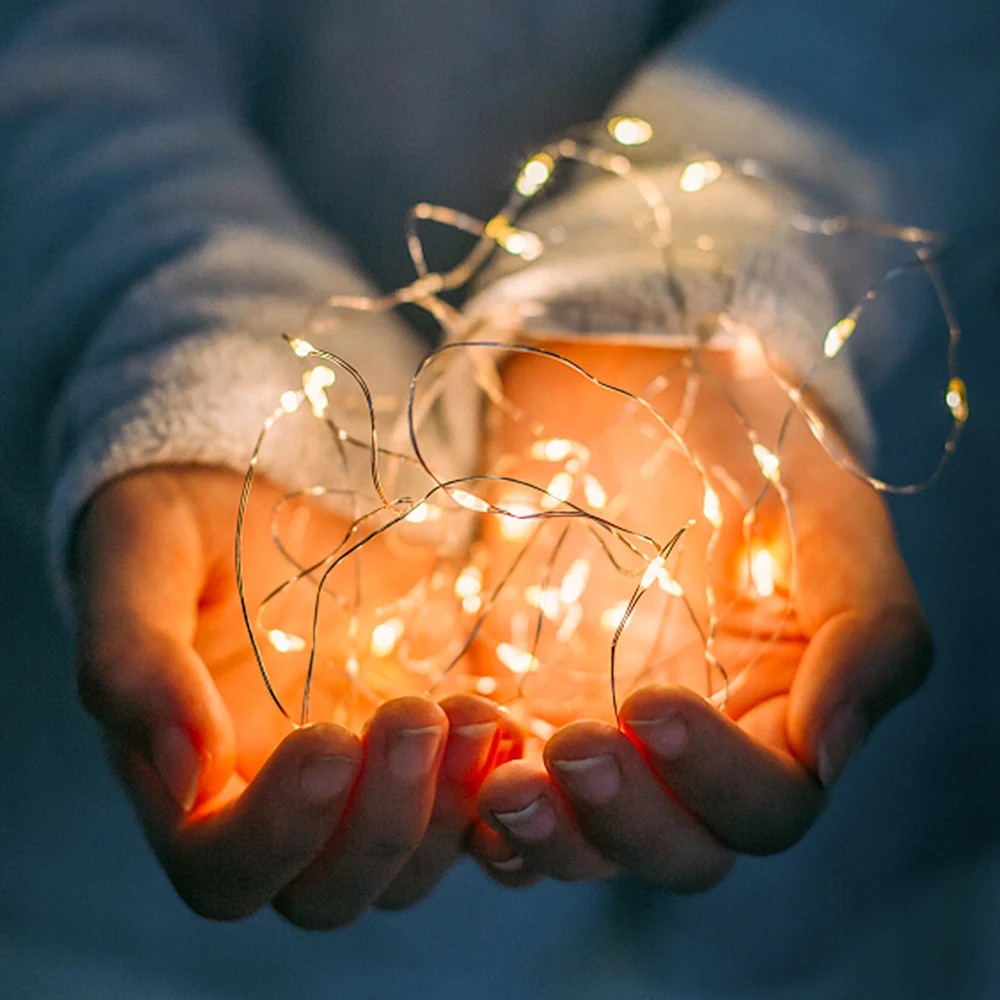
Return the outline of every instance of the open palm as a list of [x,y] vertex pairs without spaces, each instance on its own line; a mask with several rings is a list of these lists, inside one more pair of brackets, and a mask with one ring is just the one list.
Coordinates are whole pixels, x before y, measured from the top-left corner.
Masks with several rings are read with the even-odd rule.
[[[590,720],[566,724],[547,742],[542,759],[509,763],[492,772],[480,794],[475,850],[498,879],[515,886],[544,874],[566,879],[605,877],[625,870],[680,891],[706,888],[726,875],[739,853],[767,854],[791,846],[809,829],[842,769],[878,719],[917,687],[929,667],[931,644],[917,599],[898,551],[887,511],[876,493],[834,464],[798,418],[792,421],[780,447],[781,476],[795,524],[792,534],[778,490],[764,479],[732,402],[765,441],[775,442],[788,403],[762,367],[749,370],[735,355],[704,355],[702,388],[686,419],[685,438],[718,488],[724,523],[711,563],[704,556],[710,525],[691,528],[689,548],[677,576],[705,627],[705,585],[713,584],[719,609],[714,651],[731,676],[724,712],[705,700],[704,643],[681,641],[648,685],[639,671],[616,724],[608,712],[607,685],[592,688]],[[505,391],[551,434],[599,441],[622,408],[622,399],[582,398],[581,381],[571,373],[555,374],[551,363],[520,356],[505,370]],[[702,510],[702,484],[676,453],[640,491],[624,516],[637,519],[628,525],[664,538]],[[663,350],[578,344],[554,346],[596,376],[637,393],[647,390],[657,372],[679,372],[679,357]],[[673,423],[682,412],[685,375],[662,389],[654,405]],[[770,555],[774,578],[754,585],[752,550],[758,544]],[[611,446],[618,466],[639,467],[647,456],[623,455],[632,446],[625,436]],[[501,430],[494,451],[519,451],[517,428]],[[763,491],[752,535],[745,532],[741,515]],[[607,678],[607,642],[586,655]],[[726,469],[727,489],[713,470]]]

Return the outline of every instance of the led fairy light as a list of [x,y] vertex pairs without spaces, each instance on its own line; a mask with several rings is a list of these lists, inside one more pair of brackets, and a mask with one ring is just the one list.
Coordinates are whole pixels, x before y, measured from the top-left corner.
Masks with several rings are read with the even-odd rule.
[[[914,248],[913,259],[887,273],[821,337],[820,358],[798,383],[772,369],[754,331],[742,330],[718,349],[707,329],[684,359],[637,394],[603,381],[574,361],[538,346],[487,339],[439,296],[469,283],[496,250],[530,263],[546,253],[545,238],[516,224],[521,210],[546,189],[564,160],[585,164],[630,184],[649,209],[649,245],[663,251],[673,239],[671,210],[663,190],[621,152],[653,138],[648,121],[619,116],[605,126],[616,148],[609,152],[595,139],[566,138],[550,144],[524,161],[505,206],[486,222],[442,206],[421,203],[410,212],[405,239],[418,276],[411,284],[381,297],[333,296],[330,309],[375,313],[413,302],[441,322],[448,341],[424,359],[413,376],[407,401],[395,413],[409,440],[409,452],[381,447],[376,428],[376,403],[360,371],[301,336],[287,339],[296,356],[315,363],[303,374],[301,389],[286,391],[260,433],[247,471],[237,521],[237,582],[250,641],[269,694],[283,714],[292,719],[271,681],[258,635],[280,656],[308,655],[298,722],[310,721],[310,692],[317,670],[333,670],[370,699],[391,696],[392,664],[405,674],[420,674],[423,689],[433,694],[449,681],[515,708],[527,731],[544,740],[554,724],[531,707],[547,663],[542,641],[568,648],[590,627],[605,635],[610,699],[617,716],[619,648],[654,593],[660,596],[660,611],[651,618],[649,651],[631,679],[658,677],[655,656],[677,608],[688,618],[701,644],[707,695],[724,704],[729,667],[715,653],[717,631],[737,601],[784,601],[785,616],[761,636],[765,647],[779,636],[794,600],[796,535],[790,497],[782,472],[782,448],[792,415],[799,412],[830,459],[877,490],[912,494],[938,479],[970,414],[966,388],[957,370],[958,325],[935,265],[943,238],[923,230],[840,216],[824,220],[788,210],[785,218],[794,229],[823,236],[855,230],[897,240]],[[949,329],[949,354],[944,402],[953,427],[933,474],[918,483],[893,485],[868,474],[841,445],[810,401],[811,382],[857,335],[866,307],[900,274],[918,268],[929,278]],[[309,561],[292,558],[272,520],[272,534],[293,572],[250,613],[245,592],[242,546],[246,510],[262,448],[275,423],[299,412],[328,424],[337,449],[360,449],[369,453],[369,482],[363,491],[317,487],[287,495],[348,500],[352,509],[340,543]],[[485,474],[439,479],[421,446],[421,423],[444,386],[439,370],[468,359],[471,376],[490,403],[532,437],[518,454],[502,454]],[[495,525],[502,546],[488,550],[479,544],[464,562],[436,556],[429,578],[371,609],[329,584],[333,574],[375,543],[409,526],[432,530],[454,516]],[[632,487],[647,491],[668,460],[681,462],[698,484],[698,508],[659,538],[618,521],[630,498],[593,464],[638,413],[663,438],[653,455],[639,466]],[[561,366],[621,407],[600,433],[583,442],[530,421],[506,397],[496,362],[517,352]],[[764,440],[726,387],[701,363],[704,349],[730,350],[740,371],[765,371],[789,402],[775,440]],[[707,464],[688,438],[697,425],[699,400],[705,391],[715,392],[743,430],[748,455],[760,477],[760,487],[749,489],[719,464]],[[695,199],[725,177],[768,187],[765,169],[753,161],[726,162],[704,154],[681,165],[676,181],[679,197]],[[452,269],[435,273],[427,264],[418,228],[427,223],[450,226],[477,237],[472,251]],[[715,591],[713,562],[728,523],[739,523],[746,567],[724,607]],[[279,595],[298,585],[312,588],[312,624],[308,636],[264,621],[264,612]],[[426,603],[430,595],[454,605],[458,633],[425,656],[414,656]],[[337,421],[340,398],[329,395],[343,373],[360,391],[369,427],[366,441],[346,432]],[[327,601],[347,615],[345,651],[337,663],[318,662],[319,614]],[[763,499],[772,491],[780,500],[787,566],[756,532]],[[431,485],[419,496],[395,496],[379,468],[389,458],[421,470]],[[680,555],[700,524],[708,535],[699,552],[708,569],[694,590],[681,573]],[[676,418],[668,422],[652,401],[682,378],[683,392]],[[601,579],[617,579],[630,589],[628,598],[604,598]],[[509,603],[514,609],[495,637],[489,625]],[[466,658],[485,644],[486,660],[470,673]],[[716,244],[702,232],[694,245],[707,254]],[[541,470],[533,482],[524,469]]]

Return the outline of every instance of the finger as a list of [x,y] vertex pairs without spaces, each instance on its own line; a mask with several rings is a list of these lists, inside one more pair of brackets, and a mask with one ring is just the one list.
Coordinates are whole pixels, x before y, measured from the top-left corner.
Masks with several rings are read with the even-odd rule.
[[489,877],[508,888],[527,888],[537,884],[542,880],[543,876],[526,869],[524,860],[511,848],[501,835],[478,819],[471,828],[467,841],[467,851],[476,860],[480,867]]
[[[502,836],[516,856],[523,861],[523,867],[515,866],[514,871],[529,875],[543,874],[564,881],[590,880],[610,877],[617,873],[617,867],[606,859],[585,837],[566,801],[542,768],[524,761],[514,761],[496,769],[485,782],[479,796],[479,813],[484,822]],[[509,863],[500,867],[501,872],[511,873]]]
[[291,922],[308,929],[328,929],[342,926],[356,919],[397,877],[425,835],[434,803],[437,775],[447,736],[447,716],[437,705],[426,699],[407,697],[385,703],[377,710],[365,735],[365,765],[347,816],[318,859],[276,898],[275,908]]
[[101,491],[88,509],[78,537],[75,572],[79,616],[78,683],[83,704],[117,740],[125,740],[145,754],[180,805],[186,809],[218,792],[232,775],[235,743],[231,719],[207,668],[191,646],[205,570],[198,527],[187,505],[166,487],[151,488],[139,476],[122,479]]
[[164,788],[141,753],[122,747],[119,768],[152,847],[179,894],[192,909],[203,916],[223,920],[241,919],[268,904],[277,893],[319,855],[344,812],[363,757],[361,743],[354,735],[336,726],[320,725],[302,728],[286,738],[247,787],[235,776],[223,796],[230,801],[217,810],[212,803],[186,815]]
[[475,796],[499,747],[498,709],[496,704],[478,696],[456,695],[443,700],[439,705],[448,717],[448,736],[439,772],[434,809],[425,836],[398,876],[377,901],[377,906],[388,909],[398,909],[411,905],[428,894],[463,852],[468,829],[475,818]]
[[933,643],[926,623],[918,608],[908,606],[896,609],[882,609],[876,616],[849,611],[835,616],[819,629],[808,647],[790,693],[787,727],[789,744],[794,754],[830,789],[874,726],[887,712],[917,690],[927,675],[933,658]]
[[621,717],[627,733],[637,742],[653,772],[719,840],[733,850],[751,854],[767,854],[786,849],[802,837],[818,816],[825,798],[822,788],[796,760],[760,743],[694,693],[681,687],[665,686],[646,687],[630,696],[623,706]]
[[723,879],[735,862],[735,855],[674,799],[648,765],[636,746],[624,735],[605,723],[582,721],[563,728],[549,740],[545,752],[546,766],[572,805],[583,832],[602,854],[627,870],[647,880],[678,892],[693,892],[709,888]]

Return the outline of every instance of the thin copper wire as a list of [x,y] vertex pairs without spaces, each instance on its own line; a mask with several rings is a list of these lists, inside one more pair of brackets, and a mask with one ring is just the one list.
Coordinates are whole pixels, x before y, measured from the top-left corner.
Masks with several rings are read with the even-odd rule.
[[[706,491],[711,481],[684,439],[683,430],[693,414],[697,385],[687,387],[681,420],[670,425],[646,399],[598,379],[570,360],[538,346],[469,339],[476,332],[438,294],[468,284],[495,250],[497,232],[506,232],[530,198],[514,190],[502,210],[488,223],[440,206],[421,204],[413,209],[407,221],[407,245],[419,278],[410,285],[382,297],[333,296],[328,307],[373,313],[413,302],[434,315],[454,342],[446,343],[423,359],[410,384],[404,420],[414,456],[379,446],[374,399],[361,373],[339,356],[314,347],[308,352],[348,372],[362,393],[368,412],[369,442],[345,435],[331,417],[328,422],[346,468],[345,444],[370,450],[370,480],[381,505],[354,518],[339,547],[309,567],[302,567],[276,542],[297,571],[262,600],[257,612],[287,587],[322,570],[315,593],[310,654],[300,716],[303,723],[309,720],[309,699],[314,673],[321,602],[329,575],[345,560],[404,519],[416,507],[442,492],[456,502],[451,490],[478,482],[507,483],[552,496],[535,484],[507,476],[471,476],[443,481],[434,474],[420,449],[414,399],[425,372],[438,359],[455,351],[484,350],[533,354],[563,364],[600,389],[623,397],[626,407],[640,407],[649,413],[700,477]],[[845,216],[820,218],[789,211],[786,221],[800,231],[822,235],[856,231],[916,245],[915,258],[881,276],[848,315],[856,319],[884,287],[910,268],[923,267],[931,282],[949,329],[949,386],[958,378],[958,348],[961,331],[936,265],[944,237],[931,231]],[[430,693],[468,652],[489,612],[549,519],[583,520],[615,570],[624,576],[636,576],[643,569],[632,570],[617,561],[602,534],[607,533],[648,564],[651,559],[668,557],[690,526],[684,525],[664,544],[566,501],[556,508],[524,516],[489,502],[484,515],[536,519],[540,521],[494,588],[463,645],[430,688]],[[793,413],[800,412],[819,443],[836,464],[880,492],[915,493],[935,483],[954,450],[965,422],[952,407],[953,426],[933,474],[916,484],[893,485],[870,475],[842,448],[805,398],[807,388],[825,362],[821,358],[798,384],[792,384],[768,366],[771,375],[789,400],[773,453],[779,457]],[[651,209],[652,245],[665,250],[670,243],[671,215],[662,191],[620,152],[611,154],[584,139],[566,138],[541,149],[555,167],[562,160],[576,160],[620,177],[635,188]],[[243,561],[245,518],[259,457],[269,430],[285,413],[279,408],[268,418],[256,442],[245,477],[237,515],[235,554],[237,585],[245,627],[267,691],[281,713],[291,720],[270,680],[246,600]],[[474,248],[454,268],[440,273],[429,271],[417,227],[418,220],[448,225],[478,237]],[[388,499],[379,470],[380,456],[418,464],[434,483],[421,499]],[[704,642],[706,663],[718,670],[728,685],[728,675],[711,650],[718,623],[710,572],[708,578],[709,628],[704,631],[685,594],[683,599]],[[637,585],[612,638],[609,655],[611,695],[616,718],[618,713],[615,661],[619,640],[648,586]],[[795,531],[790,499],[781,481],[768,480],[750,511],[756,511],[771,485],[779,493],[787,519],[793,562],[789,591],[789,610],[795,596]],[[749,181],[767,183],[759,164],[745,160],[721,164]],[[757,443],[756,433],[731,394],[722,388],[726,401],[743,425],[750,443]],[[367,519],[391,511],[390,520],[348,545]],[[567,524],[544,567],[545,586],[569,528]],[[478,372],[477,380],[492,398],[499,391],[496,382]],[[722,528],[714,524],[707,554],[710,560]],[[539,610],[531,656],[536,652],[544,616]],[[646,557],[635,543],[648,544],[656,555]],[[688,372],[700,378],[706,374],[695,365]],[[527,673],[520,680],[518,695],[522,694]],[[514,407],[507,414],[519,417]]]

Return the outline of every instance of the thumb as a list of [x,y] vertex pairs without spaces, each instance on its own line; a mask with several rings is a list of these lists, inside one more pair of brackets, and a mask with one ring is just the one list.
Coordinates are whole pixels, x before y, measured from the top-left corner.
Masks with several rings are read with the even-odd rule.
[[78,531],[73,576],[79,615],[78,684],[82,702],[115,742],[138,748],[185,811],[222,790],[233,773],[235,740],[231,718],[206,665],[193,648],[199,602],[204,585],[207,561],[198,519],[187,493],[174,482],[170,470],[156,470],[123,477],[102,489],[90,503]]

